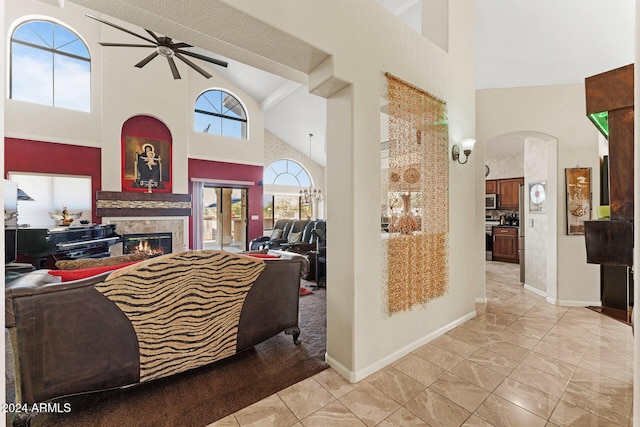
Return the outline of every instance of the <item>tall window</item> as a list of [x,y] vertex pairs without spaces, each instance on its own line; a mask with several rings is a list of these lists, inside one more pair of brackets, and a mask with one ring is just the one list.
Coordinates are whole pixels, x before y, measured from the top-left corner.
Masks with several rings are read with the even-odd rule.
[[222,90],[210,90],[201,94],[197,99],[195,104],[194,125],[194,130],[201,132],[233,137],[241,139],[247,139],[247,117],[246,112],[240,101],[232,95]]
[[88,112],[90,111],[90,75],[91,61],[88,48],[76,33],[56,23],[42,20],[31,20],[19,25],[14,31],[11,38],[10,98],[23,101]]

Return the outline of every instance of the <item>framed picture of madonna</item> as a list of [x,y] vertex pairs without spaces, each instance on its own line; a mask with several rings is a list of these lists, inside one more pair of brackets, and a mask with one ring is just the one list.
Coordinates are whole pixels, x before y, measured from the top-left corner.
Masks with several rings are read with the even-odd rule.
[[138,136],[134,133],[144,134],[135,130],[122,135],[122,191],[157,193],[172,193],[172,175],[171,158],[172,158],[170,136],[166,139],[161,135],[149,135],[152,131],[143,136]]

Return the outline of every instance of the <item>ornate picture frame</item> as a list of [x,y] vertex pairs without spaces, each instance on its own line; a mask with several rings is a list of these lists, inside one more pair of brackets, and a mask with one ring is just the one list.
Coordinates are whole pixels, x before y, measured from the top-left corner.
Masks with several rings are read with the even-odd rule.
[[591,218],[592,203],[591,182],[591,167],[565,168],[566,198],[566,221],[567,227],[566,231],[567,235],[584,235],[584,221]]
[[125,136],[123,142],[123,191],[167,192],[171,193],[171,167],[170,163],[171,155],[171,146],[169,141],[154,140],[132,136]]
[[122,192],[172,193],[172,136],[167,126],[157,118],[145,115],[138,115],[130,118],[123,123],[121,134],[121,159],[122,165],[121,174]]

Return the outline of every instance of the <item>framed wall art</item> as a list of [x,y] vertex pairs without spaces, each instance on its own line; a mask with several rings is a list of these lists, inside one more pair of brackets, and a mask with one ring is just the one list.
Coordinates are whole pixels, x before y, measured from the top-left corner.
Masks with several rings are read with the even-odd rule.
[[545,211],[546,199],[546,182],[529,182],[528,186],[529,212],[534,213],[541,213]]
[[566,194],[566,202],[567,208],[566,212],[567,220],[567,235],[584,235],[584,221],[591,218],[592,201],[591,200],[591,168],[587,167],[583,168],[578,167],[574,168],[565,168]]
[[172,156],[171,135],[163,122],[148,116],[136,116],[128,120],[123,126],[122,139],[122,191],[137,192],[149,192],[172,193],[172,169],[171,160]]

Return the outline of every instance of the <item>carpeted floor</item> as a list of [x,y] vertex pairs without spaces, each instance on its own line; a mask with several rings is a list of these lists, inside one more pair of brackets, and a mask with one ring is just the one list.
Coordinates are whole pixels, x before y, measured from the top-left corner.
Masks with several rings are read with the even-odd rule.
[[[32,419],[31,426],[36,427],[63,426],[67,427],[158,426],[204,426],[317,373],[329,366],[323,361],[326,348],[326,293],[324,289],[319,289],[308,295],[300,296],[300,324],[302,345],[294,346],[292,337],[282,333],[264,342],[250,350],[214,364],[178,375],[123,389],[65,398],[56,402],[71,403],[71,412],[67,414],[39,414]],[[8,386],[7,400],[11,399]],[[311,282],[302,282],[311,287]]]

